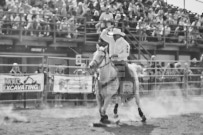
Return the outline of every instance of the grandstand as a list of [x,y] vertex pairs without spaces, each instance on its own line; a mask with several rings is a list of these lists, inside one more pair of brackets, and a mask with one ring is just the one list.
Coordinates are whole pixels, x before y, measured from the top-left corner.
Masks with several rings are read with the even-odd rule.
[[[75,1],[68,1],[60,0],[56,3],[52,0],[49,1],[19,0],[15,2],[7,0],[5,2],[1,1],[2,8],[1,9],[1,54],[32,55],[43,55],[75,57],[75,51],[83,55],[83,57],[91,57],[92,52],[95,50],[95,45],[98,41],[99,37],[98,27],[94,27],[98,22],[101,14],[108,6],[113,14],[113,17],[120,16],[117,21],[119,22],[117,26],[121,28],[127,34],[126,38],[132,47],[132,54],[131,59],[149,59],[151,55],[156,55],[160,58],[168,58],[172,60],[199,58],[202,51],[203,44],[202,39],[202,16],[180,8],[168,4],[162,0],[126,0],[124,7],[120,0],[106,0],[97,1],[93,0]],[[25,65],[27,60],[7,60],[11,62],[16,61]],[[116,20],[112,20],[111,24],[115,24]]]

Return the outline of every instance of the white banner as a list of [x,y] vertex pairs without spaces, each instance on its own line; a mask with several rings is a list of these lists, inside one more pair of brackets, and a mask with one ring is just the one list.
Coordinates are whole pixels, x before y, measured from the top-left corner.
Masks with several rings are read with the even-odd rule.
[[66,93],[92,93],[92,76],[68,76],[70,77],[66,76],[62,76],[56,75],[54,77],[54,85],[53,92]]
[[21,92],[42,92],[44,88],[44,74],[36,74],[32,75],[17,76],[7,75],[0,75],[0,93],[4,93]]

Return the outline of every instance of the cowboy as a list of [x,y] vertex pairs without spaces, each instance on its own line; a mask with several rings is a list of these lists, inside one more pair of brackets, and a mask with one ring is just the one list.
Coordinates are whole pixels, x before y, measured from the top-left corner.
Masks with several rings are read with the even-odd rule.
[[[103,30],[100,36],[100,38],[109,44],[109,53],[110,57],[116,59],[118,61],[125,61],[127,60],[130,53],[130,46],[128,42],[123,38],[125,35],[125,33],[121,32],[121,30],[117,28],[114,28],[110,27],[108,28]],[[110,31],[111,30],[113,31]]]
[[129,74],[126,69],[126,68],[128,69],[127,63],[124,61],[127,61],[130,53],[130,46],[128,42],[123,38],[125,35],[125,33],[121,32],[121,30],[117,28],[110,27],[103,30],[100,36],[100,38],[109,44],[109,57],[111,58],[115,65],[118,69],[119,73],[119,77],[121,77],[123,79],[130,75]]

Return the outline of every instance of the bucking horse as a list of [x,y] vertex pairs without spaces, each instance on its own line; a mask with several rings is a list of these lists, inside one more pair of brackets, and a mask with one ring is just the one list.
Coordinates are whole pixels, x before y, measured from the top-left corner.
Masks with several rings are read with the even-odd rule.
[[[138,112],[142,122],[146,122],[146,117],[142,111],[140,103],[139,88],[139,84],[138,75],[136,70],[136,66],[138,66],[134,63],[130,64],[126,63],[125,66],[127,70],[131,76],[131,80],[132,84],[130,85],[129,81],[125,81],[121,80],[119,76],[118,69],[115,65],[114,61],[110,58],[107,50],[108,46],[104,47],[97,45],[97,49],[94,53],[93,58],[89,65],[89,68],[93,70],[97,70],[99,72],[99,76],[96,80],[95,89],[97,102],[98,104],[100,116],[101,117],[100,122],[104,124],[110,124],[111,122],[108,118],[107,114],[106,113],[107,108],[111,101],[113,96],[116,95],[120,96],[122,98],[123,95],[129,95],[128,91],[132,97],[135,98],[136,103],[138,108]],[[125,88],[123,87],[126,86]]]

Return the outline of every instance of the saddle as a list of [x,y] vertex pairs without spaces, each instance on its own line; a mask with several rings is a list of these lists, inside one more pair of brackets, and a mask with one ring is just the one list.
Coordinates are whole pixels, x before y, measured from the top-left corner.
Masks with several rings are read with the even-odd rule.
[[118,72],[118,76],[120,81],[120,84],[118,94],[119,95],[126,97],[128,97],[134,95],[134,81],[135,81],[132,71],[129,69],[128,64],[127,62],[123,61],[113,61],[114,64]]

